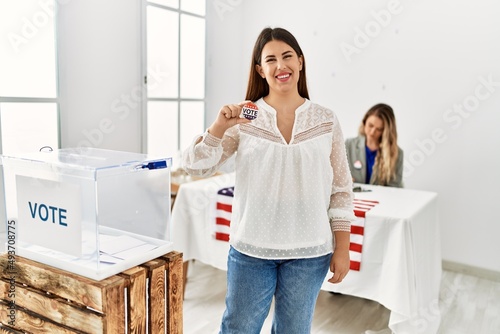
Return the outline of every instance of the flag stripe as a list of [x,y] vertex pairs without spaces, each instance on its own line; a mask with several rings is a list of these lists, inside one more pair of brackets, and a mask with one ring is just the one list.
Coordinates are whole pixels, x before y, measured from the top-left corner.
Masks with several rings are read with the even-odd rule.
[[229,241],[229,234],[216,232],[215,235],[216,240],[227,241]]
[[362,252],[362,244],[359,244],[351,242],[350,245],[350,250],[353,251],[360,253]]
[[220,233],[224,233],[229,235],[230,233],[230,226],[217,224],[215,228],[215,232]]
[[225,204],[218,202],[217,203],[217,207],[216,205],[217,210],[222,210],[228,212],[232,212],[232,205],[230,204]]
[[230,226],[230,220],[225,219],[223,218],[217,217],[216,220],[216,224],[219,225]]
[[354,209],[354,213],[356,217],[360,217],[365,218],[366,212],[367,211],[358,210]]
[[360,269],[360,267],[361,263],[356,261],[352,261],[351,259],[350,264],[350,269],[352,270],[359,271]]
[[360,199],[355,199],[354,198],[353,203],[372,203],[375,207],[375,205],[379,204],[379,202],[374,200]]
[[350,236],[350,242],[354,243],[363,244],[363,235],[355,234],[351,233]]
[[363,226],[359,226],[351,225],[351,233],[355,234],[364,235],[364,228]]
[[354,251],[349,251],[350,256],[350,260],[352,261],[361,262],[361,253]]

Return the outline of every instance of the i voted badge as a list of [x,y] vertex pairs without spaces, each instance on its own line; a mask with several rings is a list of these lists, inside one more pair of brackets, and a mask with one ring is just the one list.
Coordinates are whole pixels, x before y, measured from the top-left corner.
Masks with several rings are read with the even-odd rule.
[[359,169],[358,170],[362,168],[362,164],[361,161],[357,160],[356,160],[353,165],[355,169]]
[[243,117],[247,119],[252,120],[256,119],[258,114],[258,107],[254,103],[248,102],[250,103],[247,103],[243,106],[242,111]]

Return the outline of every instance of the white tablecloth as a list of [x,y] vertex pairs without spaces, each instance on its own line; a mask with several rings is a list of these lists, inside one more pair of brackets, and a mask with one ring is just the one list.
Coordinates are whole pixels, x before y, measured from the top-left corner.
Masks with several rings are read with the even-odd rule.
[[[439,291],[441,276],[441,255],[437,201],[436,193],[407,189],[362,185],[361,187],[372,191],[355,193],[356,198],[375,200],[380,203],[366,214],[365,231],[360,272],[351,270],[342,283],[333,285],[326,281],[331,275],[329,273],[321,289],[365,298],[379,302],[390,310],[389,328],[395,333],[402,334],[422,333],[429,334],[437,333],[440,321],[439,302]],[[196,259],[204,263],[223,270],[227,269],[227,255],[230,244],[214,239],[215,199],[220,188],[234,186],[234,173],[219,176],[184,184],[179,189],[172,213],[171,226],[174,249],[183,253],[184,260]]]

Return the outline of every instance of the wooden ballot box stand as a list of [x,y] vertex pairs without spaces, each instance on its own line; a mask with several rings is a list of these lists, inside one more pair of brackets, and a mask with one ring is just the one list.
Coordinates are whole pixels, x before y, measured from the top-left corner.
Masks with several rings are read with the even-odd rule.
[[148,333],[155,334],[162,333],[183,334],[183,264],[182,253],[173,251],[162,256],[100,281],[90,279],[18,256],[13,257],[6,254],[0,255],[0,333],[34,333],[38,334],[79,333],[103,333],[110,334],[133,333]]

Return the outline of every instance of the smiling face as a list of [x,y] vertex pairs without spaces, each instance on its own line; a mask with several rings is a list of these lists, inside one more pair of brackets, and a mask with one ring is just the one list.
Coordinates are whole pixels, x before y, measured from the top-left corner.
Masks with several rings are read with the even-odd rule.
[[256,69],[263,79],[265,78],[269,86],[270,92],[283,94],[288,93],[297,93],[298,91],[297,85],[302,67],[302,57],[299,57],[292,47],[282,41],[276,40],[272,40],[266,44],[262,50],[262,54],[260,64],[256,65]]

